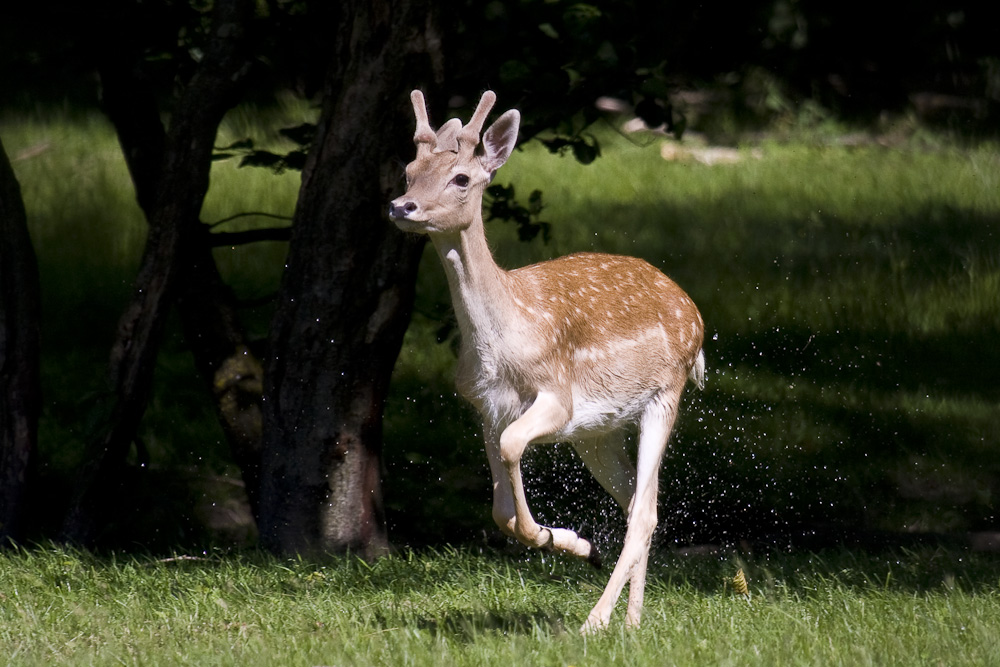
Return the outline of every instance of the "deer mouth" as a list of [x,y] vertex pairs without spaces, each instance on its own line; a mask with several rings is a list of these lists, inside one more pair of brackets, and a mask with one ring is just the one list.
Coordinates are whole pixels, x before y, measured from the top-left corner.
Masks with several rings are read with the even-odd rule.
[[393,218],[393,220],[396,225],[401,231],[413,233],[428,233],[430,230],[427,222],[423,221],[412,220],[405,218]]

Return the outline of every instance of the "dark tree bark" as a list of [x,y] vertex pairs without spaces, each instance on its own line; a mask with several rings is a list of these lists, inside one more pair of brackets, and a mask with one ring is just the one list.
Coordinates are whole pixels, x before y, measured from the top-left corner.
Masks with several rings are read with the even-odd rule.
[[3,147],[0,142],[0,547],[20,535],[29,473],[36,450],[38,417],[40,408],[39,351],[40,301],[37,265],[26,222],[26,215],[19,186]]
[[[260,404],[263,386],[263,366],[251,351],[238,315],[235,295],[224,283],[211,252],[218,239],[194,220],[184,224],[196,231],[182,248],[176,301],[186,339],[191,349],[198,369],[213,397],[213,403],[235,461],[240,469],[253,513],[257,515],[260,448],[262,433]],[[99,69],[102,86],[102,108],[115,127],[137,194],[137,198],[150,222],[156,215],[156,200],[164,157],[166,136],[153,92],[139,70],[133,66],[135,52],[125,51],[108,41],[109,49],[101,55]],[[261,239],[288,238],[288,230],[260,230],[256,233],[233,233],[226,239],[229,245]]]
[[[178,100],[163,142],[161,166],[157,169],[154,154],[129,163],[135,177],[137,165],[144,174],[157,174],[155,196],[140,194],[140,202],[147,210],[149,229],[146,245],[133,296],[120,319],[110,361],[113,396],[105,428],[91,446],[88,464],[82,472],[62,532],[63,539],[85,543],[93,540],[99,522],[121,478],[121,468],[148,403],[155,361],[172,301],[175,297],[188,255],[184,251],[202,241],[198,216],[207,190],[215,135],[223,115],[237,100],[237,93],[249,67],[243,48],[244,31],[253,6],[246,0],[221,0],[215,4],[211,36],[202,60]],[[148,116],[139,121],[152,128]]]
[[381,488],[382,411],[391,374],[410,316],[416,272],[423,242],[399,232],[385,218],[385,208],[411,150],[412,126],[407,104],[408,91],[415,85],[428,82],[438,55],[429,2],[354,0],[341,5],[340,21],[329,32],[339,36],[325,88],[321,123],[304,172],[278,311],[270,334],[271,355],[266,375],[264,410],[265,437],[262,463],[260,529],[262,545],[275,552],[313,554],[349,550],[373,557],[388,548]]
[[219,275],[206,233],[196,244],[185,249],[184,270],[179,282],[178,307],[186,340],[190,345],[197,368],[210,387],[216,413],[230,447],[233,458],[240,470],[253,515],[259,515],[259,489],[262,424],[263,365],[250,348],[237,312],[235,296]]

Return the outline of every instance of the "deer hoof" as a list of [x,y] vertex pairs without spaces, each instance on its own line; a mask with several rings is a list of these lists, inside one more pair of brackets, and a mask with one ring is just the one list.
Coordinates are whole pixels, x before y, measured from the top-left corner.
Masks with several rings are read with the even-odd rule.
[[586,621],[581,627],[579,631],[581,635],[593,635],[603,631],[609,626],[609,620],[603,620],[592,613],[591,614]]

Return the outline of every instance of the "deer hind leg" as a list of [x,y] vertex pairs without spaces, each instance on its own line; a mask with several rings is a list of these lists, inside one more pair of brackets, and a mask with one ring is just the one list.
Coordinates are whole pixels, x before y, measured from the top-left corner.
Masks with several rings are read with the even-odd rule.
[[[587,468],[601,485],[612,497],[627,516],[635,487],[635,468],[628,455],[623,433],[616,432],[581,441],[573,442],[573,446]],[[594,547],[588,560],[597,568],[602,565],[600,555]]]
[[615,432],[610,434],[573,443],[574,448],[587,468],[604,489],[610,494],[627,515],[634,494],[636,471],[628,455],[623,433]]
[[641,416],[635,491],[628,514],[628,525],[621,553],[604,592],[581,628],[581,632],[587,633],[606,627],[626,582],[630,585],[627,609],[627,625],[638,626],[641,616],[649,548],[657,520],[657,500],[659,469],[670,432],[676,417],[680,391],[664,391],[651,401]]
[[499,439],[500,458],[506,470],[514,505],[514,517],[510,530],[518,541],[533,548],[545,548],[570,554],[588,560],[594,551],[589,541],[581,538],[573,531],[567,529],[543,527],[534,520],[528,507],[522,479],[520,463],[522,455],[530,442],[553,434],[568,422],[571,411],[557,395],[547,392],[540,392],[531,406],[504,430]]

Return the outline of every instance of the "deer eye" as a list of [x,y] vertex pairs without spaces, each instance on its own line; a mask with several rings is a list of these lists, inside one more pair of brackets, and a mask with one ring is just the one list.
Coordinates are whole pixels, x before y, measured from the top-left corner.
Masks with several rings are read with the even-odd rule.
[[468,187],[470,180],[469,176],[465,174],[459,173],[452,179],[452,183],[460,187]]

